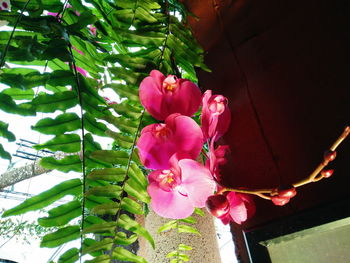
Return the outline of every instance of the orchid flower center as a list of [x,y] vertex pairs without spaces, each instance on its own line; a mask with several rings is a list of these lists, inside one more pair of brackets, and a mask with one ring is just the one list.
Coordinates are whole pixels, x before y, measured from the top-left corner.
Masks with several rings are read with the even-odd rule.
[[171,170],[163,170],[159,176],[158,179],[159,185],[163,190],[168,191],[174,188],[178,185],[177,178],[176,174]]
[[167,92],[172,92],[176,89],[178,88],[178,81],[177,77],[173,75],[169,75],[163,82],[163,89]]
[[166,138],[171,134],[171,130],[167,127],[166,128],[166,124],[160,123],[155,126],[154,133],[157,138]]
[[210,102],[209,106],[209,110],[216,115],[219,115],[223,113],[227,104],[227,99],[224,97],[219,95],[214,98],[212,102]]

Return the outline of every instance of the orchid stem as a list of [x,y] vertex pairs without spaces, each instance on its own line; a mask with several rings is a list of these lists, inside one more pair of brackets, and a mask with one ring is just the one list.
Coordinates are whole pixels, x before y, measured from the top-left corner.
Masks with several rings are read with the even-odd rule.
[[[235,188],[223,188],[216,194],[221,194],[225,192],[231,191],[235,192],[240,193],[250,194],[258,196],[264,199],[271,200],[271,197],[275,191],[275,188],[265,189],[255,189]],[[321,175],[320,176],[321,171],[330,163],[323,160],[308,177],[302,180],[292,184],[295,188],[311,183],[320,181],[325,177]],[[343,132],[333,144],[330,148],[331,151],[335,151],[339,145],[343,142],[350,133],[350,126],[347,126],[344,130]],[[205,153],[202,149],[202,153],[205,154]]]

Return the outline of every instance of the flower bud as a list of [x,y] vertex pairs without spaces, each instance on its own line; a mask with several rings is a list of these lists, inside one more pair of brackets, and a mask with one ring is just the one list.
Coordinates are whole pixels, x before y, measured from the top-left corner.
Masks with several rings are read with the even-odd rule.
[[218,194],[219,195],[215,195],[209,196],[206,202],[206,207],[209,212],[216,217],[220,218],[228,213],[230,209],[229,203],[227,199],[224,195]]
[[290,201],[290,198],[286,197],[277,196],[273,196],[272,195],[271,200],[275,205],[280,206],[284,206],[286,204]]
[[321,171],[321,175],[325,178],[329,178],[334,172],[334,170],[333,169],[329,169],[327,170],[323,170]]
[[329,150],[325,152],[324,155],[324,161],[327,163],[333,161],[336,157],[336,151],[333,151]]
[[292,185],[282,185],[277,188],[277,192],[279,197],[291,198],[295,196],[297,192],[295,187]]

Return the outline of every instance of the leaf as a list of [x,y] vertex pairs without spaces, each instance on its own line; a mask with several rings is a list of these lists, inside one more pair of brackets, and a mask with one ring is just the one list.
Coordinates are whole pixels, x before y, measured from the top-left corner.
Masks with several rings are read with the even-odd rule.
[[172,220],[166,223],[162,226],[159,228],[157,232],[159,233],[173,229],[177,228],[177,220]]
[[44,85],[48,77],[48,73],[44,74],[41,74],[38,70],[25,68],[13,68],[9,69],[3,69],[3,73],[0,75],[0,79],[1,83],[5,84],[11,87],[12,88],[18,88],[22,90],[30,89],[34,87]]
[[67,132],[74,131],[80,128],[81,126],[81,120],[79,116],[77,114],[73,113],[65,113],[58,115],[55,119],[49,118],[45,118],[38,121],[35,125],[31,127],[34,130],[44,134],[49,134],[58,135]]
[[122,189],[120,186],[116,185],[109,185],[107,186],[97,186],[90,189],[85,193],[86,196],[93,195],[98,196],[102,196],[112,198],[119,198],[121,193],[122,193]]
[[146,75],[144,74],[138,73],[128,69],[120,67],[111,67],[107,69],[114,75],[114,79],[119,80],[123,80],[129,84],[133,85],[137,85]]
[[147,261],[143,258],[139,256],[137,256],[131,252],[121,247],[116,247],[113,252],[112,257],[114,259],[124,261],[129,261],[139,263],[147,263]]
[[117,113],[129,118],[136,119],[138,119],[141,115],[141,110],[135,107],[130,105],[125,102],[123,102],[119,104],[114,104],[110,106],[117,112]]
[[104,124],[100,122],[97,122],[93,116],[94,115],[88,114],[90,113],[85,113],[84,116],[84,128],[88,131],[96,135],[106,137],[104,136],[108,136],[105,133],[107,129],[107,126]]
[[127,119],[123,117],[108,116],[104,116],[103,119],[111,124],[112,124],[117,128],[123,132],[125,132],[131,134],[136,134],[138,126],[137,124],[129,119]]
[[133,214],[137,214],[139,215],[143,214],[143,210],[140,204],[137,202],[127,197],[124,197],[121,202],[121,207],[122,209],[127,211]]
[[192,247],[184,244],[179,244],[178,249],[184,251],[189,251],[193,249]]
[[113,240],[110,238],[105,238],[100,241],[97,242],[90,246],[83,249],[83,255],[94,252],[102,250],[107,251],[112,249],[113,244]]
[[15,136],[12,132],[8,131],[8,126],[10,125],[4,122],[0,121],[0,136],[5,138],[10,142],[16,141],[15,140]]
[[102,255],[100,256],[99,256],[91,260],[88,260],[83,263],[110,263],[110,256],[108,255]]
[[125,229],[133,232],[144,237],[145,239],[149,241],[153,248],[155,248],[155,244],[153,239],[149,232],[138,223],[125,214],[121,214],[117,222],[119,227],[121,227]]
[[188,233],[199,234],[200,236],[200,232],[195,228],[191,226],[185,225],[179,225],[178,228],[178,232],[181,233]]
[[206,213],[202,212],[204,211],[199,208],[195,208],[194,211],[194,213],[198,215],[203,217],[205,214]]
[[166,257],[167,258],[177,257],[179,253],[177,252],[179,251],[174,250],[176,251],[173,251],[167,254]]
[[1,158],[11,160],[12,157],[11,156],[7,151],[5,151],[1,143],[0,145],[0,156]]
[[71,248],[61,255],[58,260],[58,263],[72,263],[76,262],[79,258],[79,249],[75,248]]
[[138,238],[137,234],[133,234],[128,237],[125,232],[117,232],[115,238],[115,243],[121,245],[126,246],[130,245],[135,242],[136,242]]
[[4,89],[1,93],[8,95],[12,97],[12,99],[17,100],[31,100],[34,96],[34,91],[31,89],[24,90],[17,88],[7,88],[9,89]]
[[107,168],[103,169],[96,169],[90,172],[89,176],[88,174],[88,179],[93,180],[104,180],[112,182],[121,182],[124,180],[126,172],[125,169],[119,168]]
[[189,261],[189,256],[185,254],[181,253],[180,252],[178,256],[179,260],[181,260],[187,262]]
[[129,178],[124,186],[124,190],[130,195],[141,201],[145,203],[150,203],[151,198],[150,197],[146,190],[142,187],[140,187],[139,183],[130,178]]
[[162,46],[165,40],[165,35],[162,33],[155,32],[151,32],[123,31],[118,31],[115,33],[118,33],[122,39],[122,43],[129,46],[138,46],[136,47],[142,46],[147,47],[151,47],[155,46],[156,47]]
[[97,206],[103,204],[108,203],[112,203],[113,201],[109,198],[101,196],[97,196],[91,195],[85,198],[86,200],[86,206],[88,209],[92,209]]
[[188,217],[183,219],[178,220],[185,223],[193,224],[197,223],[197,220],[191,216]]
[[119,210],[120,210],[120,206],[119,203],[115,202],[109,202],[111,203],[106,203],[98,205],[92,208],[91,211],[93,214],[100,215],[116,215]]
[[138,89],[134,88],[132,85],[128,85],[112,83],[103,87],[104,89],[106,88],[110,88],[114,90],[121,98],[125,97],[129,100],[137,102],[139,102]]
[[76,225],[74,226],[68,226],[61,228],[53,233],[47,234],[43,237],[41,242],[40,247],[45,247],[52,248],[57,247],[71,241],[78,239],[80,236],[80,226]]
[[60,151],[68,153],[72,153],[80,151],[81,147],[81,140],[79,135],[75,134],[60,134],[62,135],[58,135],[52,139],[42,144],[38,144],[32,147],[37,150],[46,149],[48,149],[54,151]]
[[53,94],[41,94],[34,98],[32,102],[38,112],[52,113],[58,110],[64,111],[77,105],[78,103],[78,99],[76,94],[75,94],[71,91],[63,91],[65,92],[60,92]]
[[141,170],[135,163],[131,163],[128,175],[131,178],[135,181],[139,183],[139,184],[146,189],[148,185],[148,181],[147,181],[146,177]]
[[120,133],[115,132],[108,129],[106,131],[106,135],[114,139],[115,140],[115,144],[119,145],[120,147],[127,148],[131,148],[133,144],[134,138],[133,138],[130,136],[123,135]]
[[71,195],[76,196],[81,194],[82,188],[82,184],[80,179],[71,179],[73,180],[68,180],[58,184],[50,189],[30,198],[26,199],[25,201],[18,205],[10,209],[5,211],[2,216],[5,217],[22,214],[30,211],[34,211],[45,207],[53,203],[58,200],[67,195]]
[[0,93],[0,109],[4,111],[4,112],[21,115],[24,116],[34,116],[37,114],[36,113],[31,104],[25,103],[19,104],[17,105],[12,98],[12,97],[6,94],[2,93]]
[[85,227],[84,231],[83,229],[83,233],[87,234],[88,233],[107,233],[114,234],[116,226],[117,226],[117,222],[104,222],[102,223],[94,224],[88,227]]
[[82,163],[79,156],[77,155],[70,155],[68,156],[67,156],[62,159],[58,160],[52,157],[45,157],[41,159],[39,163],[43,168],[50,169],[56,169],[63,172],[71,172],[69,171],[81,172],[82,170]]
[[90,151],[101,150],[102,148],[99,143],[95,142],[93,137],[91,133],[86,133],[84,137],[85,147],[85,151]]
[[95,158],[95,159],[110,163],[112,164],[127,165],[129,157],[128,153],[123,151],[105,150],[99,150],[91,153],[90,157]]
[[82,210],[80,201],[75,200],[59,206],[48,211],[49,216],[48,217],[40,218],[38,220],[39,225],[46,227],[58,226],[62,226],[66,224],[73,219],[81,215]]

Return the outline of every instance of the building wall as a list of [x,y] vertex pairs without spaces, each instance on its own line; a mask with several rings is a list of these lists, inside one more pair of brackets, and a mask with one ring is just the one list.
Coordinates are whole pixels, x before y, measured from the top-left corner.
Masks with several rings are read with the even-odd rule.
[[[232,123],[229,131],[221,143],[228,143],[231,148],[230,160],[223,172],[224,182],[230,186],[242,186],[255,188],[276,187],[280,184],[292,183],[309,175],[321,161],[324,150],[327,150],[349,122],[350,112],[350,2],[346,0],[273,1],[243,0],[230,1],[226,0],[191,0],[184,3],[199,19],[189,18],[194,34],[207,51],[206,62],[213,73],[199,72],[199,83],[205,89],[211,89],[228,97],[232,114]],[[251,229],[275,219],[349,196],[350,168],[350,139],[339,148],[337,160],[331,165],[336,169],[333,177],[315,184],[311,184],[298,189],[298,195],[285,207],[277,207],[268,201],[257,199],[257,212],[255,217],[243,225],[243,229]]]

